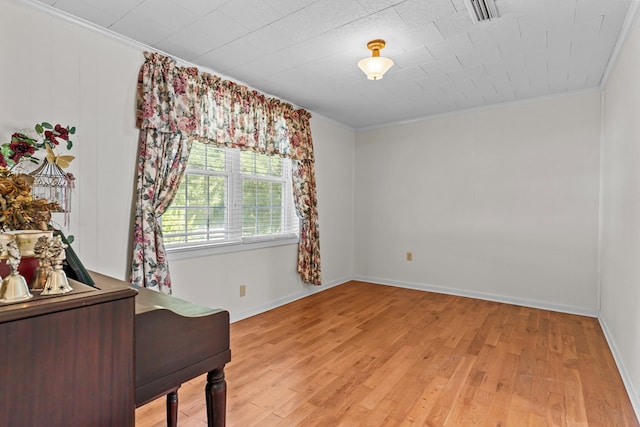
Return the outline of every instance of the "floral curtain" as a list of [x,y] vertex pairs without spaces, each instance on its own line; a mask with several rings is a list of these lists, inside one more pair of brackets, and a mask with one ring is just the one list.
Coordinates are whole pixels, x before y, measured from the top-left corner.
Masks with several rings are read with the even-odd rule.
[[314,162],[307,160],[293,160],[293,180],[294,198],[296,211],[300,220],[300,239],[298,245],[298,265],[297,270],[304,282],[319,285],[321,284],[320,265],[319,231],[317,205],[315,189],[315,179]]
[[298,252],[298,272],[304,282],[320,285],[321,279],[318,213],[317,208],[315,174],[315,164],[313,156],[311,132],[309,122],[311,115],[306,110],[286,111],[285,117],[289,125],[290,135],[290,145],[291,151],[294,155],[292,176],[294,192],[294,199],[297,213],[301,221],[300,238]]
[[[146,60],[140,71],[137,118],[140,131],[152,129],[159,133],[179,134],[187,141],[193,140],[228,147],[286,157],[293,160],[293,191],[297,213],[301,220],[301,234],[298,257],[298,270],[304,282],[321,285],[318,220],[315,181],[313,148],[309,120],[311,116],[305,109],[295,109],[292,105],[263,95],[246,87],[207,73],[199,73],[196,68],[177,66],[174,60],[156,53],[145,53]],[[145,254],[134,244],[134,270],[140,265],[138,259],[145,259]],[[170,281],[165,261],[162,266],[158,263],[158,269],[167,270],[163,286],[170,288]],[[171,183],[177,186],[185,165],[181,164],[180,175]],[[166,206],[172,200],[164,200],[162,206]],[[154,236],[161,236],[157,226]],[[139,285],[148,286],[145,278]],[[174,197],[168,190],[166,196]],[[165,254],[163,248],[158,253]],[[187,156],[180,161],[186,162]],[[138,215],[144,213],[138,209]]]
[[146,129],[140,131],[139,146],[136,214],[134,230],[133,253],[131,280],[132,285],[148,287],[165,293],[171,293],[171,282],[159,219],[173,199],[177,191],[180,179],[184,172],[191,146],[189,138],[179,133],[160,132],[155,129]]
[[174,198],[185,169],[191,146],[188,130],[195,129],[193,115],[198,105],[196,80],[197,70],[193,68],[180,68],[169,58],[158,55],[147,55],[147,60],[141,68],[138,78],[137,109],[137,124],[140,129],[137,176],[136,211],[133,240],[133,254],[131,276],[130,280],[133,285],[147,287],[166,293],[171,293],[171,282],[159,219]]

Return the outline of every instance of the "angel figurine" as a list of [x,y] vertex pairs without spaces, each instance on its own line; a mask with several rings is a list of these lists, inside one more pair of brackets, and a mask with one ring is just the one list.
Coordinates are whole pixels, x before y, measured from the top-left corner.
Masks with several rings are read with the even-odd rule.
[[69,284],[68,280],[62,266],[63,262],[66,258],[65,250],[68,245],[63,242],[61,236],[53,236],[46,249],[47,257],[51,261],[52,269],[49,273],[45,283],[44,289],[41,294],[42,295],[64,294],[73,290]]
[[26,281],[23,276],[19,275],[18,269],[21,259],[21,254],[17,243],[15,239],[12,239],[5,243],[7,262],[10,268],[11,273],[2,280],[2,286],[0,290],[0,297],[3,302],[11,302],[20,301],[32,298],[33,296],[29,291]]
[[38,265],[31,281],[31,290],[37,291],[39,290],[43,290],[45,286],[47,278],[52,270],[52,266],[51,261],[48,257],[49,238],[46,236],[40,236],[33,247],[34,257],[38,259]]

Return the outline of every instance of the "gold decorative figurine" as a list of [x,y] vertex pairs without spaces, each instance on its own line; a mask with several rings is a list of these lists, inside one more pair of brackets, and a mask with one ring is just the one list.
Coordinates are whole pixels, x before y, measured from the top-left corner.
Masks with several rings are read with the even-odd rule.
[[49,238],[46,236],[40,236],[34,245],[33,249],[34,257],[38,259],[38,265],[33,276],[30,286],[32,291],[40,291],[44,290],[47,279],[53,269],[52,268],[51,260],[48,257],[47,251],[49,244]]
[[68,280],[62,266],[63,262],[66,257],[65,249],[68,245],[63,242],[60,236],[54,236],[49,243],[46,251],[47,257],[51,263],[52,269],[48,275],[41,295],[49,295],[64,294],[73,290],[69,284]]
[[[29,291],[25,278],[18,273],[18,268],[21,258],[21,256],[16,239],[12,239],[5,243],[7,264],[9,264],[11,272],[9,276],[5,277],[2,281],[2,286],[0,290],[0,301],[5,302],[13,302],[26,300],[32,298],[33,296]],[[4,249],[1,251],[5,255]]]

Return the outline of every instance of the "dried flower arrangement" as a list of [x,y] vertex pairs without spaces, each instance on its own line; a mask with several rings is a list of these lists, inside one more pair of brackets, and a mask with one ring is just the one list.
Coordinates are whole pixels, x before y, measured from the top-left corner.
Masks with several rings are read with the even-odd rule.
[[[67,167],[74,157],[67,155],[57,155],[53,150],[62,143],[68,149],[72,149],[73,143],[70,137],[75,134],[75,127],[58,125],[52,125],[46,121],[35,125],[35,136],[32,132],[24,131],[13,132],[10,142],[0,145],[0,230],[46,230],[50,228],[51,212],[60,211],[61,207],[59,203],[43,198],[34,198],[32,192],[34,177],[25,173],[25,169],[21,167],[15,167],[25,162],[39,164],[42,159],[35,157],[41,149],[46,151],[45,157],[41,167],[48,164],[54,165],[61,168]],[[72,174],[63,172],[63,175],[71,185],[74,178]]]
[[5,230],[45,230],[50,229],[49,223],[51,219],[51,212],[60,210],[59,204],[45,199],[34,199],[31,192],[31,185],[29,181],[33,179],[27,175],[18,174],[14,174],[5,168],[0,168],[0,229]]

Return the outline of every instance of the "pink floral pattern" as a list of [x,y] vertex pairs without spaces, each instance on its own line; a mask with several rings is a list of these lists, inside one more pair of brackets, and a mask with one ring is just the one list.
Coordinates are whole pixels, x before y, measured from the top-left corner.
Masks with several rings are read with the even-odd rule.
[[161,133],[154,129],[148,129],[140,131],[137,184],[136,218],[134,228],[131,282],[134,285],[147,287],[167,294],[171,294],[171,282],[159,219],[174,198],[178,188],[180,178],[184,172],[191,146],[189,138],[179,133]]
[[319,230],[317,206],[315,187],[315,175],[314,162],[309,160],[293,160],[293,191],[296,211],[300,220],[300,239],[298,245],[298,272],[304,282],[316,285],[321,285],[320,251],[319,240]]
[[177,67],[175,60],[156,53],[147,53],[139,74],[137,106],[137,124],[141,131],[138,171],[138,203],[134,236],[134,257],[132,265],[132,283],[141,286],[151,287],[170,293],[171,283],[160,228],[157,220],[172,200],[185,167],[192,140],[228,147],[287,157],[293,160],[293,184],[296,209],[301,221],[301,236],[299,244],[298,271],[305,282],[317,285],[321,284],[319,237],[313,149],[310,126],[310,113],[274,98],[269,98],[249,88],[207,73],[200,73],[194,67]]

